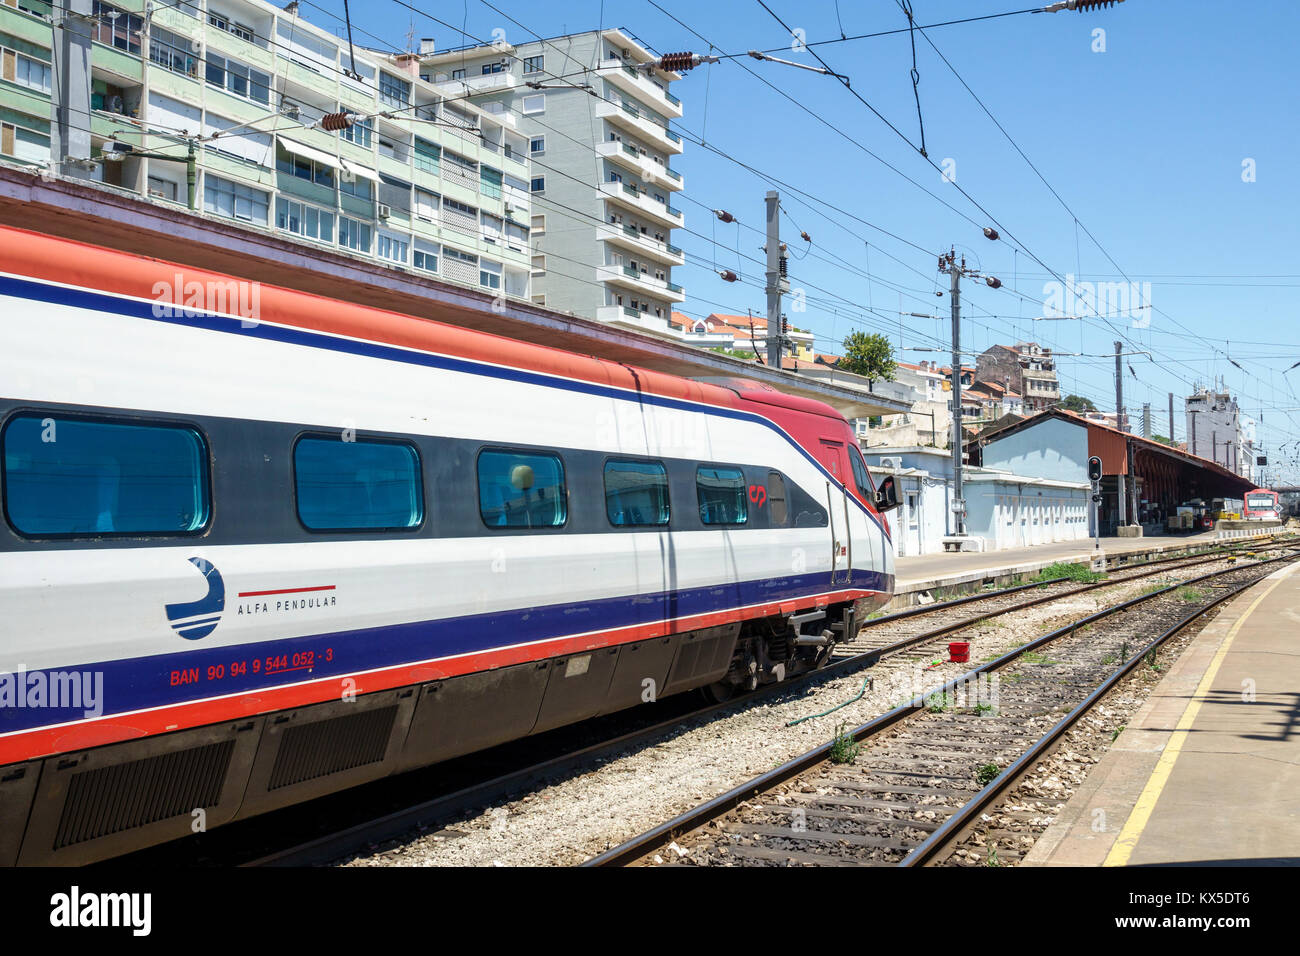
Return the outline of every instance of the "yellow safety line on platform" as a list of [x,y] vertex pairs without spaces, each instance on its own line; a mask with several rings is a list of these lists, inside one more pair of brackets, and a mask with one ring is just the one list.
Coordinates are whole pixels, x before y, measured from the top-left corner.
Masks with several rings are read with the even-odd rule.
[[1126,866],[1169,778],[1203,703],[1236,636],[1246,621],[1258,607],[1298,566],[1292,565],[1279,575],[1249,606],[1231,627],[1199,683],[1147,783],[1102,865],[1107,867]]

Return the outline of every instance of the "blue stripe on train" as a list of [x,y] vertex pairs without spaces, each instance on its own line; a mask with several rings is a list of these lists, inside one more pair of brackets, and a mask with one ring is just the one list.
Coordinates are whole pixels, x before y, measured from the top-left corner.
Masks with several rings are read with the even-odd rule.
[[[693,589],[512,610],[222,647],[197,647],[174,653],[73,667],[0,675],[0,733],[9,733],[100,716],[190,702],[216,696],[267,689],[291,683],[497,649],[589,632],[639,625],[840,590],[892,591],[893,578],[874,571],[854,570],[850,580],[831,584],[829,573],[810,574]],[[24,680],[29,702],[33,679],[47,688],[70,684],[65,675],[95,675],[103,673],[98,713],[87,714],[84,699],[79,707],[52,707],[47,690],[44,707],[16,706],[4,681]],[[295,668],[295,654],[312,656],[311,670]],[[267,673],[266,659],[284,659],[286,668]],[[241,675],[231,672],[235,662],[244,662],[248,670]],[[221,679],[209,679],[209,668],[223,667]],[[195,681],[173,682],[175,677],[195,674]]]

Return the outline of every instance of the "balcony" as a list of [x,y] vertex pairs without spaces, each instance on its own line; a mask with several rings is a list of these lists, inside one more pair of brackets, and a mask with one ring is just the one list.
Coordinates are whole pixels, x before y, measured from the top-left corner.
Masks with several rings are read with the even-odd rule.
[[519,77],[512,72],[499,72],[438,81],[432,84],[441,94],[449,98],[456,98],[517,88],[521,85]]
[[652,312],[641,312],[626,306],[610,305],[599,307],[596,311],[596,320],[605,323],[615,323],[634,327],[665,335],[670,334],[672,330],[665,317],[657,316]]
[[682,287],[666,280],[659,279],[650,274],[641,272],[629,265],[610,264],[598,268],[597,275],[598,281],[611,283],[631,291],[650,295],[656,299],[671,302],[680,302],[686,300]]
[[643,179],[656,183],[668,190],[676,191],[684,188],[684,182],[680,174],[655,161],[628,143],[616,141],[608,141],[599,144],[595,149],[598,155],[633,171]]
[[605,119],[620,129],[647,140],[666,153],[678,154],[683,151],[680,136],[664,125],[654,121],[634,105],[627,103],[620,104],[605,100],[596,105],[594,113],[595,117]]
[[597,72],[621,90],[634,96],[651,106],[657,111],[673,118],[679,118],[684,114],[680,99],[656,85],[645,74],[618,60],[607,60],[597,68]]
[[601,184],[599,190],[604,197],[634,210],[653,222],[670,228],[676,228],[685,224],[680,211],[645,194],[630,184],[610,182]]
[[597,227],[597,239],[609,242],[653,261],[669,265],[681,266],[685,264],[685,257],[681,249],[669,243],[659,241],[650,236],[640,233],[637,228],[629,224],[617,225],[605,222]]

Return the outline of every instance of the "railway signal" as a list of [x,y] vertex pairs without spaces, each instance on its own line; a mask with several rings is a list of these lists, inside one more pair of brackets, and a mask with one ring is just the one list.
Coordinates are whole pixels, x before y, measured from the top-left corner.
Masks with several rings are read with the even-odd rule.
[[1100,493],[1100,483],[1103,471],[1102,460],[1097,456],[1091,456],[1088,460],[1088,476],[1092,486],[1092,518],[1094,530],[1094,549],[1099,552],[1100,525],[1099,514],[1102,497]]

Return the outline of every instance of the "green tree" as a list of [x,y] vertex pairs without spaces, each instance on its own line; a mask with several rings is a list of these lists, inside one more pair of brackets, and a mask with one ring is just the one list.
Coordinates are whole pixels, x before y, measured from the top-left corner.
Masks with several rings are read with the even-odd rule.
[[853,332],[843,342],[844,354],[838,366],[843,370],[867,378],[871,384],[876,380],[893,381],[897,371],[897,364],[888,338],[884,334],[875,333]]
[[1090,400],[1084,397],[1073,394],[1064,397],[1060,403],[1060,407],[1072,411],[1080,413],[1085,412],[1093,412],[1097,411],[1095,404]]

